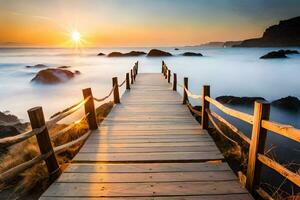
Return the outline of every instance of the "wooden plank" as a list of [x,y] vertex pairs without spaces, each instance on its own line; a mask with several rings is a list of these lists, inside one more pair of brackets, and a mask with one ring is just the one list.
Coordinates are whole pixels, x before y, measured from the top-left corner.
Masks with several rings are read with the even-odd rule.
[[84,146],[80,151],[80,152],[85,153],[134,153],[142,153],[161,152],[179,152],[177,151],[184,152],[203,152],[214,151],[218,151],[217,147],[214,145],[208,145],[206,146],[200,146],[184,147],[180,146],[164,147],[158,147],[160,148],[154,147],[147,147],[127,148],[122,148],[118,147],[114,148],[113,147],[107,148],[99,146],[98,147],[94,147]]
[[210,142],[214,141],[212,139],[207,137],[205,138],[200,138],[200,137],[198,138],[160,138],[152,139],[154,138],[131,139],[127,139],[117,140],[100,138],[96,139],[95,138],[89,139],[88,140],[86,143],[87,144],[99,144],[97,145],[106,144],[114,144],[123,143],[127,144],[136,143],[164,143],[189,142],[199,142],[206,141],[204,142],[210,141]]
[[148,153],[118,153],[110,154],[102,153],[104,154],[98,153],[84,153],[80,152],[74,157],[74,162],[146,162],[144,163],[151,162],[187,162],[192,161],[203,162],[211,160],[220,160],[225,159],[219,151],[211,152],[162,152],[156,153],[158,152]]
[[187,172],[208,171],[226,171],[230,170],[230,169],[227,163],[141,163],[143,164],[137,163],[109,164],[91,164],[73,163],[66,168],[65,173],[74,173],[72,172],[81,173],[135,173],[164,172]]
[[192,182],[197,181],[195,182],[202,181],[225,181],[238,180],[231,170],[229,171],[209,171],[201,172],[184,172],[186,173],[178,172],[174,172],[152,173],[113,173],[109,174],[105,173],[63,173],[60,177],[56,182],[61,183],[70,183],[74,182],[79,183],[121,183],[123,182],[130,183],[161,182],[180,182],[187,181]]
[[117,197],[119,196],[124,197],[129,196],[127,197],[142,196],[142,197],[149,196],[156,196],[189,195],[202,195],[227,194],[236,194],[247,193],[245,189],[243,189],[237,181],[209,181],[205,182],[181,182],[147,183],[60,183],[54,182],[44,194],[44,196],[58,196],[75,197],[79,196],[84,197]]
[[[112,198],[106,197],[72,197],[72,200],[84,200],[82,199],[89,200],[200,200],[198,199],[205,200],[253,200],[253,198],[248,194],[222,194],[220,195],[205,195],[197,196],[199,195],[193,196],[177,196],[157,197],[110,197]],[[39,199],[44,200],[70,200],[70,198],[66,197],[42,197]]]
[[[189,147],[187,146],[191,147],[194,146],[194,147],[215,145],[215,143],[211,141],[203,141],[199,142],[185,142],[167,143],[128,143],[130,144],[122,143],[117,143],[111,144],[105,143],[107,144],[102,144],[101,147],[105,148],[109,148],[116,147],[114,148],[127,147],[175,147],[173,146],[180,147],[185,147],[183,146]],[[99,147],[99,144],[88,144],[89,147]]]

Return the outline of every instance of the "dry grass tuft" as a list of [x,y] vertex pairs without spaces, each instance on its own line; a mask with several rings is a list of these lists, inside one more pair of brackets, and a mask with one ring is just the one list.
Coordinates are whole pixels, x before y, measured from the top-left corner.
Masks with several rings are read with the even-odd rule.
[[[0,183],[0,196],[6,199],[13,199],[26,198],[26,195],[30,193],[29,199],[34,199],[38,198],[38,194],[45,190],[50,184],[47,169],[43,161],[35,165],[29,169],[20,174],[8,183]],[[15,145],[14,145],[7,149],[4,154],[0,155],[0,173],[12,168],[20,164],[32,159],[40,154],[40,153],[35,136],[23,142]],[[87,122],[85,120],[80,123],[76,124],[73,128],[56,138],[52,142],[54,147],[61,145],[76,139],[82,135],[87,132],[88,128]],[[65,151],[56,156],[62,170],[65,168],[70,161],[77,153],[84,142],[82,142],[72,146]],[[106,117],[114,105],[112,101],[99,106],[96,110],[97,119],[99,123]],[[49,130],[50,137],[55,133],[60,130],[68,126],[64,124],[57,124],[55,127]],[[32,193],[36,193],[35,197],[32,197]]]

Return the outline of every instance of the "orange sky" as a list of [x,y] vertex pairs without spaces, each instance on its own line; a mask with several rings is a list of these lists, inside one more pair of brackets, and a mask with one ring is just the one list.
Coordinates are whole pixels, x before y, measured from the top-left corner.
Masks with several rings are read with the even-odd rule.
[[[70,39],[70,35],[73,30],[79,31],[82,35],[85,46],[163,46],[190,45],[214,41],[239,40],[254,37],[259,37],[267,26],[278,21],[288,14],[293,15],[292,9],[289,13],[278,13],[281,15],[271,18],[262,13],[259,17],[259,10],[256,9],[258,16],[254,16],[249,10],[243,12],[243,5],[236,7],[213,0],[211,4],[205,4],[203,0],[196,1],[192,0],[188,1],[168,0],[154,1],[120,0],[104,0],[100,1],[90,0],[85,1],[75,0],[55,0],[51,1],[23,0],[0,1],[0,44],[4,44],[10,42],[18,44],[37,46],[54,46],[67,47],[73,45]],[[258,2],[261,0],[254,0]]]

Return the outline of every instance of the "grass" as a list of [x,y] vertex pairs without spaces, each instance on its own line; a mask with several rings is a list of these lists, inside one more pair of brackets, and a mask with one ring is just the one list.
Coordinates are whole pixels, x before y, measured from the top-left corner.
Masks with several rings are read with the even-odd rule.
[[[51,184],[46,167],[44,162],[41,162],[28,169],[9,182],[0,184],[0,194],[1,198],[10,199],[37,199],[42,192]],[[12,146],[4,152],[0,158],[0,173],[27,161],[32,159],[36,156],[41,155],[37,144],[36,137],[31,138],[18,144]],[[76,139],[88,131],[88,127],[87,123],[85,120],[80,123],[76,124],[73,128],[53,140],[53,146],[58,146]],[[64,170],[68,164],[80,149],[84,142],[79,143],[74,145],[56,156],[62,170]],[[96,108],[97,121],[101,123],[113,107],[113,102],[108,102]],[[55,127],[49,130],[50,137],[58,131],[66,127],[66,124],[57,124]]]
[[[210,128],[208,131],[214,140],[216,144],[220,150],[223,154],[226,160],[235,173],[239,176],[241,183],[244,184],[245,182],[245,178],[244,174],[246,174],[247,170],[248,157],[249,147],[230,129],[224,124],[220,122],[217,122],[222,131],[233,140],[237,141],[239,145],[234,144],[224,137],[214,128]],[[271,195],[273,199],[278,200],[300,200],[300,193],[298,193],[293,189],[298,186],[291,185],[291,192],[288,192],[281,187],[289,182],[285,178],[279,186],[275,186],[271,184],[267,183],[261,183],[261,187]],[[275,146],[271,146],[265,151],[265,155],[278,162],[279,162],[274,152]],[[296,173],[300,174],[300,165],[295,163],[290,163],[283,165],[287,168],[294,171],[296,168]]]

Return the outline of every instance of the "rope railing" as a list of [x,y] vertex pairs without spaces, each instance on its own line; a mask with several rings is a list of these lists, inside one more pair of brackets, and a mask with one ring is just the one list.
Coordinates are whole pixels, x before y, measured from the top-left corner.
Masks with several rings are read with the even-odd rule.
[[191,92],[184,86],[178,83],[177,85],[182,88],[184,89],[188,96],[189,97],[193,98],[194,99],[198,99],[196,100],[202,99],[202,95],[196,95]]
[[68,131],[75,127],[78,124],[82,122],[87,119],[87,118],[89,114],[90,113],[86,114],[78,120],[73,122],[66,127],[56,133],[52,135],[51,136],[51,140],[55,140],[58,137],[64,134]]
[[125,84],[126,80],[126,78],[122,83],[117,86],[120,87],[121,87]]
[[[270,108],[270,104],[266,102],[262,102],[256,101],[254,105],[254,114],[252,115],[227,107],[216,100],[210,97],[210,86],[205,85],[203,88],[202,95],[196,95],[189,91],[187,87],[177,83],[177,76],[174,72],[174,79],[173,90],[177,92],[177,86],[183,88],[184,95],[183,96],[183,104],[186,104],[189,110],[197,116],[201,116],[201,127],[208,130],[210,121],[213,126],[221,135],[239,148],[242,148],[237,141],[225,134],[215,120],[216,119],[232,131],[247,145],[249,145],[249,153],[246,180],[246,188],[252,193],[257,193],[262,196],[268,196],[266,192],[259,186],[260,182],[259,178],[261,173],[261,168],[263,164],[278,173],[299,187],[300,183],[300,176],[294,172],[291,171],[284,166],[271,159],[264,155],[264,150],[266,139],[267,131],[270,131],[300,143],[300,129],[295,128],[292,126],[275,122],[269,120]],[[222,117],[208,108],[211,103],[213,105],[224,113],[252,125],[252,134],[251,139],[249,138],[241,131]],[[189,101],[188,97],[196,99],[202,99],[202,112],[196,111]],[[162,72],[165,77],[168,69],[163,60],[162,65]],[[184,77],[184,85],[188,86],[188,78]]]
[[195,114],[197,116],[201,117],[202,113],[203,112],[197,111],[199,110],[194,109],[191,103],[187,102],[187,106],[191,112]]
[[56,115],[56,117],[46,123],[46,124],[49,129],[53,127],[57,122],[63,119],[71,114],[75,112],[83,106],[91,97],[89,97],[81,101],[75,106],[70,109],[63,111],[65,112],[60,112],[60,114],[58,115]]
[[54,147],[54,152],[58,154],[59,153],[63,152],[64,151],[70,147],[82,141],[83,141],[88,138],[88,137],[91,133],[92,131],[90,130],[78,138],[74,140],[59,146]]
[[234,140],[229,137],[225,134],[214,120],[213,116],[211,114],[209,109],[207,109],[205,110],[208,115],[209,119],[212,123],[213,125],[218,131],[221,135],[231,142],[238,146],[240,145]]
[[39,155],[30,160],[25,162],[10,169],[0,174],[0,182],[4,183],[10,180],[27,169],[40,162],[44,160],[50,156],[53,152],[47,152],[49,153]]
[[[124,81],[119,85],[116,77],[113,78],[113,86],[108,95],[100,99],[92,96],[91,88],[87,88],[82,91],[84,98],[83,100],[63,110],[52,115],[49,121],[45,123],[42,107],[36,107],[28,110],[29,117],[31,122],[32,130],[15,136],[7,137],[0,139],[0,147],[7,147],[18,143],[24,141],[33,136],[38,136],[37,141],[41,154],[23,163],[9,169],[0,174],[0,183],[10,180],[20,173],[40,162],[45,161],[48,171],[51,176],[55,176],[60,174],[60,169],[55,154],[58,154],[66,150],[77,143],[85,141],[93,131],[98,128],[96,113],[94,104],[94,100],[98,102],[102,102],[108,98],[114,93],[114,103],[120,103],[120,100],[116,101],[117,97],[119,100],[119,92],[118,87],[122,87],[126,82],[126,89],[130,89],[130,79],[128,72]],[[52,141],[71,130],[78,124],[84,121],[86,119],[89,129],[88,131],[76,139],[53,148],[51,140]],[[68,125],[54,134],[50,137],[48,130],[54,127],[56,123],[80,109],[83,105],[85,110],[85,115],[78,120]],[[138,73],[138,62],[136,62],[131,70],[131,84],[133,84]]]
[[116,87],[115,85],[113,88],[112,86],[112,88],[108,95],[100,99],[101,98],[96,98],[94,97],[93,99],[98,102],[101,102],[105,100],[110,97]]
[[19,143],[28,139],[33,136],[37,135],[43,131],[44,129],[45,131],[46,126],[42,126],[44,127],[34,129],[20,134],[19,135],[7,137],[0,139],[0,146],[1,148],[5,148],[15,144]]

